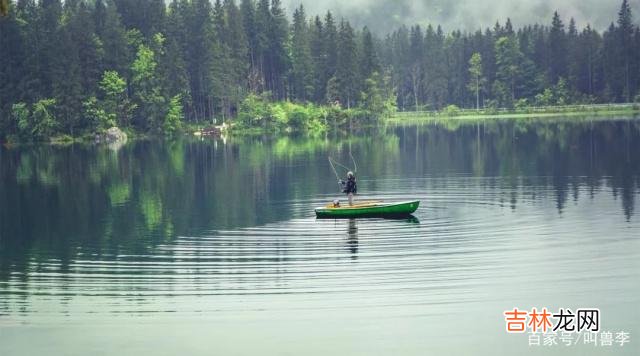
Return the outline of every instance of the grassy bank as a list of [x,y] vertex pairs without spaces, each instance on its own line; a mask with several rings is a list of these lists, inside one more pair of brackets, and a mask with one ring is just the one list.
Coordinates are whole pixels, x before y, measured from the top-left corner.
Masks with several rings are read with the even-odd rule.
[[604,104],[582,105],[553,106],[539,107],[529,107],[513,109],[483,109],[479,110],[471,109],[460,109],[454,106],[449,106],[442,110],[435,111],[395,112],[387,122],[425,121],[423,120],[436,119],[473,120],[496,119],[516,119],[554,117],[611,116],[627,114],[636,114],[640,113],[640,103],[629,103],[627,104]]

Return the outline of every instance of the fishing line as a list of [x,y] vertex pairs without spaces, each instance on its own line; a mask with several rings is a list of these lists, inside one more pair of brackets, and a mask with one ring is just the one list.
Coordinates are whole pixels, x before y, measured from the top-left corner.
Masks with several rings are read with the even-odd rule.
[[328,157],[329,162],[332,169],[338,180],[339,182],[340,180],[340,178],[336,170],[332,161],[331,157]]
[[352,171],[353,170],[349,167],[343,165],[336,161],[332,159],[329,160],[333,160],[333,163],[338,166],[342,168],[343,168],[348,171]]
[[357,173],[357,165],[355,160],[351,152],[351,149],[349,149],[349,154],[351,158],[354,165],[354,171],[353,169],[354,174]]

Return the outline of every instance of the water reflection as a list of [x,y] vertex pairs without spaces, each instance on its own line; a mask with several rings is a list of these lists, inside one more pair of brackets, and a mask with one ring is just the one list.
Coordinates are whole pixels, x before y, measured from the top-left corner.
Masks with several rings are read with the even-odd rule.
[[347,243],[353,259],[357,259],[358,245],[358,240],[357,231],[358,233],[357,220],[355,219],[348,219],[347,238]]
[[[246,290],[274,293],[283,290],[308,291],[296,273],[302,271],[328,283],[326,290],[342,286],[330,276],[338,267],[328,264],[348,257],[361,263],[368,253],[427,253],[420,239],[443,237],[444,243],[428,247],[447,248],[447,243],[472,240],[511,228],[514,222],[504,219],[502,208],[519,217],[522,228],[540,223],[540,216],[564,217],[577,228],[589,220],[619,227],[633,223],[640,180],[640,125],[638,120],[528,121],[463,123],[459,121],[418,126],[389,127],[385,130],[357,133],[348,138],[334,137],[317,138],[293,137],[275,139],[262,137],[222,142],[206,140],[182,140],[171,142],[141,141],[130,143],[115,151],[105,147],[81,146],[62,147],[38,146],[0,150],[0,293],[4,298],[0,311],[27,310],[28,299],[45,291],[67,298],[97,294],[127,295],[133,286],[152,295],[181,287],[206,293]],[[338,194],[326,157],[330,151],[338,161],[349,162],[349,149],[359,162],[359,190],[369,197],[391,199],[419,198],[423,202],[416,218],[400,221],[350,220],[337,223],[315,221],[312,208],[331,200]],[[182,285],[171,277],[194,275],[198,276]],[[108,286],[96,283],[95,275],[109,281]]]

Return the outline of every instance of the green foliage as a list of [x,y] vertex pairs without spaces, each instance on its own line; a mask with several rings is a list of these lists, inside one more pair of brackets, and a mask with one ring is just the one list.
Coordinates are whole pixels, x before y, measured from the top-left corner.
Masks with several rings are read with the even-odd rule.
[[360,95],[360,104],[363,109],[369,111],[373,113],[382,113],[384,109],[384,99],[382,94],[381,81],[380,75],[375,71],[371,76],[365,80],[364,90]]
[[469,60],[469,73],[471,77],[469,82],[467,88],[475,94],[476,98],[476,109],[480,109],[480,92],[481,88],[484,83],[482,64],[482,57],[480,53],[474,52]]
[[387,76],[381,76],[378,72],[374,71],[369,78],[365,79],[364,90],[360,95],[360,108],[364,110],[369,118],[373,119],[377,119],[384,116],[388,116],[396,110],[396,103],[395,105],[396,96],[390,84],[390,78]]
[[258,96],[250,93],[241,104],[238,116],[237,126],[244,129],[269,129],[279,131],[290,131],[321,132],[327,130],[327,121],[334,111],[331,109],[309,103],[305,104],[300,104],[286,101],[280,102],[270,102],[267,95]]
[[[142,43],[138,48],[137,56],[131,68],[133,74],[132,81],[133,95],[134,101],[137,106],[137,117],[138,121],[137,126],[142,129],[160,129],[164,117],[166,112],[166,99],[162,94],[158,79],[157,64],[154,51]],[[162,46],[162,36],[156,36],[156,45]]]
[[31,135],[36,138],[41,139],[47,138],[53,135],[56,129],[59,125],[54,116],[54,112],[56,101],[53,99],[43,99],[33,104],[31,118]]
[[30,138],[30,112],[28,107],[26,103],[19,103],[13,104],[11,114],[12,118],[15,122],[18,129],[18,133],[23,137]]
[[442,112],[445,116],[454,117],[459,115],[460,113],[460,109],[458,106],[454,105],[447,105]]
[[516,87],[522,73],[521,69],[521,65],[523,54],[520,52],[518,40],[513,36],[506,36],[498,39],[495,44],[496,60],[497,69],[496,76],[497,80],[494,83],[494,92],[501,106],[511,108],[516,98]]
[[116,117],[115,113],[107,113],[99,104],[96,97],[91,97],[83,102],[83,107],[85,118],[90,121],[92,127],[97,131],[102,131],[114,126],[116,122]]
[[182,106],[182,98],[180,94],[178,94],[171,99],[169,103],[169,108],[164,120],[162,127],[162,132],[169,135],[173,134],[181,128],[184,117]]
[[271,119],[271,112],[266,93],[261,96],[250,94],[241,102],[238,115],[238,122],[241,126],[248,127],[266,127]]
[[529,101],[525,98],[519,98],[514,104],[514,108],[519,111],[525,111],[530,105]]
[[99,84],[100,88],[104,93],[106,97],[111,98],[116,98],[123,94],[126,88],[127,82],[115,71],[105,71],[101,80]]
[[104,100],[101,104],[102,110],[108,115],[111,125],[114,126],[117,122],[120,127],[128,127],[131,119],[132,114],[136,107],[135,105],[131,103],[126,94],[127,83],[125,79],[120,76],[116,71],[105,71],[99,84],[99,87],[104,96]]
[[328,80],[327,84],[326,95],[325,99],[327,104],[333,105],[340,102],[340,96],[338,79],[334,76],[333,76]]
[[12,117],[16,122],[18,130],[18,134],[24,139],[28,140],[41,141],[48,139],[53,136],[59,126],[54,115],[55,106],[56,102],[55,99],[42,99],[37,102],[29,109],[25,103],[14,104],[12,108]]
[[[383,117],[396,110],[441,109],[453,104],[459,107],[522,108],[524,104],[552,105],[633,101],[640,94],[640,29],[634,21],[628,0],[623,0],[617,17],[604,32],[587,26],[580,31],[573,20],[565,27],[561,14],[555,13],[547,25],[535,25],[514,29],[510,21],[482,32],[445,31],[439,26],[402,26],[391,33],[380,36],[366,28],[354,29],[347,19],[335,20],[332,13],[309,17],[302,6],[295,9],[290,26],[281,0],[241,0],[239,6],[232,0],[207,0],[135,1],[129,0],[35,1],[16,1],[0,24],[0,134],[38,140],[53,135],[83,136],[113,124],[126,129],[157,132],[177,130],[181,121],[195,124],[218,117],[231,124],[236,118],[240,125],[281,130],[319,130],[325,126],[338,127]],[[300,107],[260,102],[263,92],[275,101],[289,100],[299,103]],[[38,102],[45,97],[56,101],[44,112]],[[33,121],[35,108],[42,123],[36,125]],[[314,110],[325,103],[338,106]],[[181,113],[175,99],[179,94]]]
[[549,88],[547,88],[541,93],[536,95],[535,98],[536,105],[543,106],[566,105],[571,102],[571,97],[568,89],[566,80],[564,78],[560,78],[557,84]]

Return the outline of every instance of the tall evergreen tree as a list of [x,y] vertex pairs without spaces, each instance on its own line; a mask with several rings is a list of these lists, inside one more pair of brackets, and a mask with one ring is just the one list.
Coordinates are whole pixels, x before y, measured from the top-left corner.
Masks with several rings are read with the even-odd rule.
[[567,40],[563,22],[562,22],[558,13],[554,12],[551,28],[549,34],[549,79],[552,84],[556,84],[560,77],[567,78]]
[[521,65],[522,59],[522,53],[520,52],[517,40],[514,36],[506,36],[499,38],[496,42],[496,61],[497,67],[496,80],[494,83],[494,94],[501,106],[512,107],[516,98],[516,89],[522,73]]
[[241,13],[234,0],[225,0],[224,5],[227,22],[227,36],[225,40],[230,51],[231,65],[231,81],[232,85],[230,89],[231,93],[231,106],[235,108],[239,103],[246,90],[247,82],[247,77],[250,64],[248,57],[248,44],[243,25],[243,19]]
[[411,83],[411,93],[413,94],[414,104],[414,108],[418,111],[422,97],[423,88],[424,58],[424,36],[421,27],[418,25],[411,28],[408,58],[408,71]]
[[634,44],[633,42],[634,28],[630,6],[627,0],[623,0],[621,7],[618,13],[617,26],[617,38],[619,50],[617,52],[620,56],[621,68],[623,80],[623,88],[622,93],[616,93],[616,97],[620,97],[628,102],[631,102],[632,93],[635,92],[635,78],[638,76],[632,74],[632,65],[634,58]]
[[326,68],[325,77],[326,81],[335,75],[337,66],[338,50],[338,35],[337,28],[335,21],[331,12],[327,12],[324,19],[324,49],[326,58],[326,62],[325,64]]
[[18,13],[15,8],[7,9],[7,17],[0,17],[0,48],[5,49],[0,52],[0,137],[7,132],[15,131],[15,125],[11,119],[10,114],[13,104],[25,100],[21,94],[20,82],[24,72],[24,61],[25,55],[24,36],[19,22]]
[[358,91],[356,83],[358,70],[357,61],[357,50],[355,40],[355,35],[351,26],[346,20],[342,20],[340,23],[337,45],[337,51],[336,76],[340,89],[340,100],[342,105],[348,108],[354,105]]
[[313,65],[311,56],[311,52],[309,40],[309,31],[304,8],[301,4],[294,12],[291,33],[291,74],[290,78],[291,88],[291,98],[295,100],[305,101],[311,98],[314,91],[313,86]]
[[183,0],[172,0],[168,7],[166,26],[166,37],[164,54],[159,59],[160,71],[164,79],[163,87],[166,97],[173,97],[179,94],[182,105],[186,112],[191,113],[193,109],[193,104],[186,61],[184,55],[186,49],[184,45],[187,41],[187,32],[185,20],[188,15],[188,4]]
[[112,0],[97,0],[94,13],[95,28],[95,32],[99,39],[102,48],[101,65],[98,72],[102,73],[107,70],[114,70],[122,74],[127,72],[130,64],[129,59],[133,57],[128,48],[126,33],[117,10],[116,3]]
[[313,77],[312,83],[313,87],[313,93],[312,97],[315,102],[322,102],[326,96],[325,92],[326,88],[327,76],[327,57],[325,45],[325,40],[326,32],[322,21],[319,16],[316,16],[310,26],[309,37],[310,56],[312,61]]
[[380,65],[372,34],[366,26],[362,29],[361,36],[361,43],[360,50],[358,53],[360,59],[359,61],[361,78],[369,78],[372,73],[381,71]]
[[214,82],[219,78],[215,78],[213,69],[215,61],[216,44],[215,33],[212,18],[212,8],[209,0],[193,0],[189,7],[185,21],[187,38],[186,51],[187,72],[188,72],[194,106],[193,113],[188,113],[188,116],[195,118],[197,121],[209,118],[214,114],[214,106],[215,102],[214,93],[214,88],[219,86]]
[[272,0],[268,19],[267,30],[267,42],[266,53],[263,55],[265,59],[265,63],[264,67],[266,72],[266,87],[279,99],[285,99],[287,95],[285,83],[288,69],[290,64],[288,53],[285,46],[287,42],[289,33],[288,22],[280,1],[281,0]]

